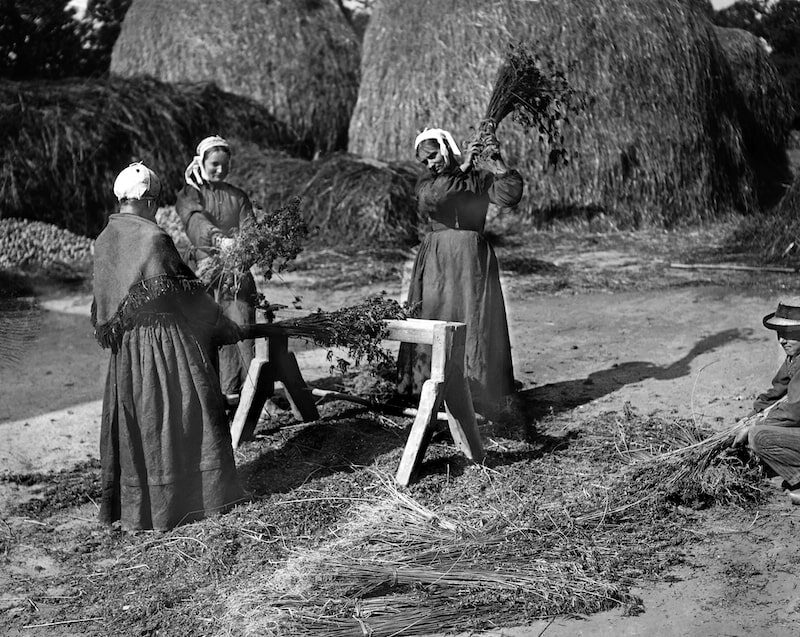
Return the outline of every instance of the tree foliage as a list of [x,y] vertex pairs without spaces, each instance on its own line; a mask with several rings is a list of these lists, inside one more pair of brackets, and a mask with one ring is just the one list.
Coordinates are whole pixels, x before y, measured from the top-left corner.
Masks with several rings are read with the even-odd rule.
[[779,0],[761,20],[764,36],[772,48],[771,59],[779,71],[787,88],[792,96],[795,109],[794,128],[800,128],[800,3],[796,0]]
[[760,21],[768,10],[768,0],[739,0],[739,1],[715,13],[712,18],[715,24],[723,27],[744,29],[763,38]]
[[120,24],[132,0],[90,0],[82,16],[64,0],[0,0],[0,76],[15,80],[46,79],[80,76],[95,76],[105,74],[109,67],[111,50],[120,30]]

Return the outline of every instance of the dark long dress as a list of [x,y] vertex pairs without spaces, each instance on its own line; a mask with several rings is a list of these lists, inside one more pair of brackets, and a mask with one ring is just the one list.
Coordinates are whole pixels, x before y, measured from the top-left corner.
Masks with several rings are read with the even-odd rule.
[[181,258],[169,236],[154,223],[132,214],[115,214],[95,242],[93,323],[97,340],[111,351],[104,396],[100,446],[102,477],[101,522],[110,523],[120,519],[126,529],[165,529],[223,511],[245,496],[238,481],[216,365],[216,340],[235,340],[235,329]]
[[[412,271],[408,300],[411,305],[420,303],[418,318],[463,322],[467,324],[466,371],[474,400],[488,402],[514,392],[514,381],[509,334],[497,260],[493,249],[483,234],[489,202],[504,206],[514,206],[522,197],[523,183],[519,172],[512,170],[500,176],[476,170],[465,173],[456,168],[439,175],[428,174],[419,180],[416,190],[420,212],[431,220],[431,230],[422,241]],[[430,347],[404,343],[399,350],[399,393],[418,394],[424,381],[430,377]]]
[[[187,235],[195,247],[193,258],[197,265],[209,255],[205,249],[213,244],[213,233],[220,232],[228,238],[237,229],[247,226],[253,219],[252,204],[243,190],[225,182],[210,184],[203,184],[199,190],[187,185],[177,194],[176,210],[184,225]],[[227,317],[240,324],[251,324],[255,322],[255,305],[256,285],[251,273],[245,271],[241,277],[238,290],[234,292],[224,286],[214,288],[211,292]],[[226,394],[239,394],[254,354],[254,340],[244,340],[236,344],[221,347],[219,353],[220,380],[222,391]]]

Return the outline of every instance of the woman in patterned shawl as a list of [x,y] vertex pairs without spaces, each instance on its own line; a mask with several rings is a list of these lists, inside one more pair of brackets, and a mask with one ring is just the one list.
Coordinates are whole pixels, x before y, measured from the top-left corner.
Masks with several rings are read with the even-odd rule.
[[216,368],[216,345],[239,341],[241,330],[237,324],[226,318],[178,253],[169,235],[154,222],[160,188],[158,177],[143,164],[132,164],[118,175],[113,188],[120,202],[120,213],[110,215],[108,224],[95,242],[92,319],[97,341],[111,352],[103,404],[101,436],[102,498],[100,520],[109,524],[119,520],[126,529],[167,529],[226,509],[244,498],[236,473],[224,403]]

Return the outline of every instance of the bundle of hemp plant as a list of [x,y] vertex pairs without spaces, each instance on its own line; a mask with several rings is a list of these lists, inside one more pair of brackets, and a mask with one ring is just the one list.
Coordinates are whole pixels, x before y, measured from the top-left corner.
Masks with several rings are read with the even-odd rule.
[[568,123],[568,114],[584,109],[586,100],[577,93],[567,80],[565,71],[557,66],[553,60],[546,59],[529,44],[521,43],[510,45],[505,59],[498,72],[484,116],[479,125],[476,139],[480,142],[482,149],[480,159],[486,160],[499,152],[494,134],[498,125],[509,115],[527,131],[536,129],[540,141],[549,147],[549,163],[554,166],[567,162],[567,154],[564,144],[563,126]]
[[631,457],[635,459],[618,474],[606,501],[601,505],[575,517],[577,523],[596,523],[601,520],[624,519],[659,501],[702,508],[714,503],[732,502],[740,505],[759,500],[762,494],[759,486],[762,476],[760,468],[752,459],[744,459],[737,453],[731,453],[731,446],[736,436],[746,427],[759,424],[774,406],[781,403],[783,398],[762,412],[742,419],[727,429],[710,434],[693,426],[676,427],[672,442],[670,450],[652,454],[639,450]]
[[[328,360],[333,361],[334,357],[333,348],[344,348],[354,364],[358,366],[361,362],[372,363],[393,363],[393,356],[380,344],[387,336],[386,320],[408,318],[409,313],[406,307],[382,294],[368,297],[360,303],[329,312],[318,310],[304,317],[282,320],[274,323],[255,326],[265,332],[273,331],[289,337],[309,340],[322,347],[328,348]],[[347,360],[338,357],[334,366],[344,374],[352,363]]]
[[268,281],[274,273],[284,270],[290,262],[294,260],[302,250],[304,241],[308,234],[308,228],[300,212],[301,198],[295,197],[286,205],[270,211],[255,209],[254,214],[254,221],[239,228],[235,233],[233,245],[227,249],[214,251],[210,257],[201,261],[197,274],[209,289],[228,287],[234,291],[238,291],[242,274],[254,267],[261,271]]

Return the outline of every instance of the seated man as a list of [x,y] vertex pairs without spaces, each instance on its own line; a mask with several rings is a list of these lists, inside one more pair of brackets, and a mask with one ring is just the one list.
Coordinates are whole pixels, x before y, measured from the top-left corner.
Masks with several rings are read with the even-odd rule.
[[787,355],[772,381],[772,387],[757,397],[749,417],[751,421],[737,435],[733,445],[742,444],[746,439],[750,449],[767,465],[783,478],[789,496],[793,504],[800,504],[800,374],[796,373],[800,367],[800,297],[780,301],[776,311],[764,317],[763,322],[764,326],[775,331],[780,345]]

